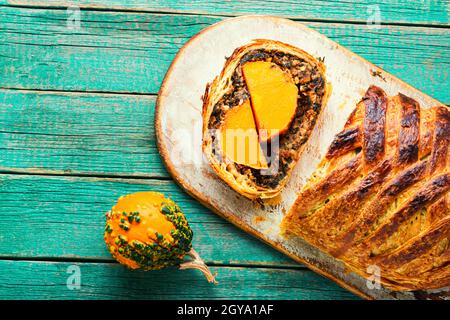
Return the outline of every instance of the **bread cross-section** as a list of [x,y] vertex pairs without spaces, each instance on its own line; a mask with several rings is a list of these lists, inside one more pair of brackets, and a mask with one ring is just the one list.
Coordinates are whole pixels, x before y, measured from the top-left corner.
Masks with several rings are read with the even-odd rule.
[[[302,50],[281,42],[269,40],[254,40],[253,42],[236,49],[227,60],[221,73],[206,89],[203,99],[203,150],[211,166],[218,176],[237,192],[250,199],[260,199],[273,198],[279,194],[289,178],[306,142],[315,126],[316,120],[325,103],[329,92],[325,77],[325,68],[323,63]],[[228,131],[240,131],[249,132],[241,136],[241,143],[234,137],[224,139]]]

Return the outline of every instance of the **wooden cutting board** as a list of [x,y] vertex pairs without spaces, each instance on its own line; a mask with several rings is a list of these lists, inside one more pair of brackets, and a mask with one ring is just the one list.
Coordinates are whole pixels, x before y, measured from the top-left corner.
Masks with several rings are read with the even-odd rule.
[[[401,92],[415,99],[425,108],[442,104],[379,68],[319,33],[301,24],[282,18],[262,16],[243,16],[222,21],[203,30],[187,42],[180,50],[169,69],[162,84],[157,101],[155,124],[159,151],[168,170],[175,180],[180,185],[192,196],[219,215],[299,262],[304,263],[313,270],[329,278],[362,297],[372,299],[407,299],[448,296],[449,288],[426,292],[392,292],[386,288],[370,289],[364,278],[346,270],[340,261],[310,245],[300,238],[285,239],[280,234],[279,225],[283,217],[295,200],[298,192],[325,153],[335,134],[341,130],[349,115],[370,85],[378,85],[390,96]],[[260,205],[239,195],[215,175],[202,153],[202,95],[207,84],[221,72],[226,59],[238,47],[258,38],[278,40],[302,49],[316,57],[324,58],[326,77],[332,88],[331,96],[322,112],[293,173],[281,196],[281,202],[274,205]]]

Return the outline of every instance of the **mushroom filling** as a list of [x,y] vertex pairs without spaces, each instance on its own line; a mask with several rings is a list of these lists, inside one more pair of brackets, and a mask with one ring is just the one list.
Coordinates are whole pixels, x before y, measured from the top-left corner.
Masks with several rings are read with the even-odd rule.
[[[239,174],[245,176],[250,180],[254,182],[257,187],[266,188],[276,188],[286,176],[290,168],[295,165],[299,152],[300,147],[306,142],[315,124],[318,115],[320,111],[325,90],[325,81],[318,67],[300,58],[284,52],[259,49],[247,52],[241,59],[231,78],[230,90],[214,105],[208,124],[208,129],[219,129],[225,120],[225,116],[229,110],[241,105],[245,101],[250,99],[250,93],[243,72],[243,65],[249,62],[263,61],[275,64],[285,73],[290,76],[298,89],[297,104],[293,118],[288,127],[277,136],[278,144],[277,148],[272,148],[269,142],[270,163],[277,161],[277,170],[273,170],[268,173],[264,170],[237,163],[231,165]],[[217,141],[213,136],[213,150],[220,150]],[[222,156],[221,151],[215,152],[215,156],[220,162]]]

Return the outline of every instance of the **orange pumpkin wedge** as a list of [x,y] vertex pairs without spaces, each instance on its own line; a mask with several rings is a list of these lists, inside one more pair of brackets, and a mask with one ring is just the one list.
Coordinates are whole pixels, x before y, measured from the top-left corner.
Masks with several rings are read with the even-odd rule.
[[234,162],[258,169],[263,169],[268,167],[268,165],[260,145],[251,106],[249,100],[246,100],[240,105],[229,110],[220,129],[220,142],[221,148],[226,156],[227,157]]
[[295,115],[297,104],[298,89],[290,75],[285,72],[277,65],[271,62],[263,61],[257,61],[255,62],[248,62],[244,64],[242,68],[245,81],[250,94],[252,107],[260,141],[264,141],[269,140],[275,136],[285,132],[288,128]]

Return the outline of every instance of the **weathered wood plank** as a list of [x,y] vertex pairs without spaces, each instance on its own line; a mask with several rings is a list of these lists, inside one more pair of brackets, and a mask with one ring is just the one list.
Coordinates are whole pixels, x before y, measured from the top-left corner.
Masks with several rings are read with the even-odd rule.
[[155,96],[100,94],[84,94],[74,93],[4,90],[0,89],[0,172],[16,172],[89,175],[102,176],[116,176],[170,178],[162,163],[156,145],[153,125],[154,117]]
[[103,242],[104,214],[115,202],[119,196],[142,190],[152,190],[162,192],[177,202],[184,211],[191,225],[195,235],[193,245],[206,261],[221,264],[283,265],[298,266],[298,264],[236,228],[212,213],[179,189],[172,181],[144,180],[120,180],[87,178],[80,178],[8,175],[0,175],[0,239],[0,257],[43,257],[105,259],[112,260]]
[[299,19],[312,19],[367,22],[378,12],[383,23],[402,23],[443,25],[448,24],[448,3],[443,0],[423,1],[419,0],[409,1],[398,1],[384,0],[375,2],[367,0],[347,1],[332,0],[324,1],[319,0],[301,1],[288,0],[280,1],[270,0],[266,1],[250,0],[231,1],[211,0],[190,1],[170,0],[155,0],[151,1],[145,0],[81,0],[77,1],[59,0],[36,1],[32,0],[2,0],[0,3],[23,6],[50,7],[68,7],[75,4],[83,9],[132,10],[140,11],[208,14],[231,15],[254,14],[266,14],[282,16]]
[[[328,280],[308,270],[277,269],[267,268],[215,267],[211,269],[218,274],[219,285],[208,284],[198,271],[169,269],[149,272],[131,271],[115,263],[77,263],[18,261],[0,261],[0,299],[187,299],[253,299],[357,299],[354,295]],[[75,269],[81,275],[79,289],[71,290],[67,287],[67,281]]]
[[[92,11],[81,11],[81,29],[75,30],[67,27],[68,13],[64,10],[50,10],[0,7],[0,30],[3,40],[0,44],[0,69],[3,75],[0,81],[0,87],[32,89],[148,93],[156,93],[160,86],[161,80],[179,48],[192,36],[205,27],[223,19],[218,17],[191,15],[163,15],[143,13]],[[312,27],[435,98],[445,103],[450,103],[450,93],[448,86],[450,51],[450,32],[444,28],[435,28],[392,26],[383,26],[379,28],[369,28],[365,25],[329,23],[306,23]]]
[[83,173],[99,175],[117,175],[159,177],[169,177],[161,162],[156,146],[153,124],[155,96],[61,93],[39,92],[24,92],[0,89],[0,170],[5,171],[15,170],[31,172],[73,173]]

